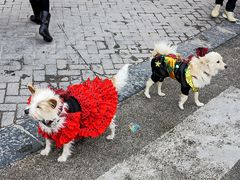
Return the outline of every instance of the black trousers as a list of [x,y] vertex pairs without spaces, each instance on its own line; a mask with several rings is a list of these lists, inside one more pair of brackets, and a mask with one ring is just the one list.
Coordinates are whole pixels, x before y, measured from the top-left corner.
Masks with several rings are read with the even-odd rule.
[[34,15],[39,16],[41,11],[45,11],[49,12],[49,0],[29,0],[31,4],[34,14]]
[[[235,9],[236,3],[237,0],[228,0],[227,4],[226,5],[226,11],[234,12],[232,11]],[[218,4],[223,5],[223,1],[225,0],[216,0],[216,2],[214,3]]]

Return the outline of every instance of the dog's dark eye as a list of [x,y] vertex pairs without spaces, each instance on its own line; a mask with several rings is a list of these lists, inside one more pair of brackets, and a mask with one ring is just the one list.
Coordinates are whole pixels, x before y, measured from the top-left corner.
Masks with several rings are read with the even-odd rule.
[[220,61],[217,61],[217,63],[220,63]]
[[40,109],[40,106],[38,106],[36,107]]

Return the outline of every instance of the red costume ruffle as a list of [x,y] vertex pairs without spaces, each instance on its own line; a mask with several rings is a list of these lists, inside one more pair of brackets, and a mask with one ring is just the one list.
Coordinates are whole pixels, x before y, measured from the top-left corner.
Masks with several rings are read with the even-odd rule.
[[92,81],[88,80],[82,84],[71,85],[68,87],[66,92],[68,96],[71,96],[77,99],[77,100],[81,106],[81,112],[71,113],[67,113],[64,128],[62,128],[56,133],[49,134],[43,131],[39,125],[38,129],[38,133],[42,135],[45,138],[51,139],[55,141],[58,148],[62,147],[64,143],[65,144],[75,139],[83,137],[88,137],[95,138],[99,136],[105,132],[106,128],[108,128],[116,112],[118,100],[118,95],[116,90],[111,80],[107,79],[103,80],[96,78]]

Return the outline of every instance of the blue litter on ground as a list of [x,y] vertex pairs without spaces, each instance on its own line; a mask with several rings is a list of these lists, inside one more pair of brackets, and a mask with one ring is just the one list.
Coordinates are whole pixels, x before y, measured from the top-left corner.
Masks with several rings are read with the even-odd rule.
[[139,124],[135,123],[131,123],[130,122],[129,127],[132,133],[135,133],[141,129]]

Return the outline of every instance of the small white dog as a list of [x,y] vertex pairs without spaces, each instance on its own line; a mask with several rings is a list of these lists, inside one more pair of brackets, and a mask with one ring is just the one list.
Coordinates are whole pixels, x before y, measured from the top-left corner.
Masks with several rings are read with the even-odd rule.
[[51,149],[52,142],[55,142],[57,147],[59,148],[63,147],[63,153],[57,160],[64,163],[71,154],[71,145],[75,139],[80,138],[89,137],[94,138],[99,136],[105,132],[108,127],[110,126],[111,134],[107,136],[107,139],[113,139],[115,135],[115,129],[114,118],[116,113],[118,100],[118,91],[125,85],[128,78],[128,65],[126,65],[111,79],[107,79],[103,80],[98,77],[91,81],[89,80],[81,84],[69,85],[66,91],[61,89],[57,90],[54,90],[50,88],[35,88],[31,85],[28,86],[29,90],[32,94],[29,99],[27,108],[25,109],[25,113],[39,122],[38,131],[46,140],[46,145],[45,149],[41,151],[41,155],[48,155]]
[[167,77],[170,77],[177,80],[181,85],[181,90],[182,94],[180,95],[179,108],[183,110],[184,108],[184,104],[188,98],[189,90],[192,89],[194,93],[194,99],[197,106],[203,106],[204,104],[200,102],[198,98],[199,94],[198,89],[202,88],[206,85],[210,84],[211,78],[217,74],[221,70],[227,68],[227,65],[223,62],[222,57],[219,53],[215,52],[211,52],[207,53],[207,48],[197,48],[197,57],[194,56],[188,61],[183,60],[181,56],[176,52],[176,47],[175,47],[163,42],[156,45],[152,53],[153,58],[151,59],[152,74],[146,84],[146,88],[144,93],[147,98],[151,98],[149,92],[150,88],[154,83],[158,83],[158,96],[165,96],[161,89],[163,80]]

